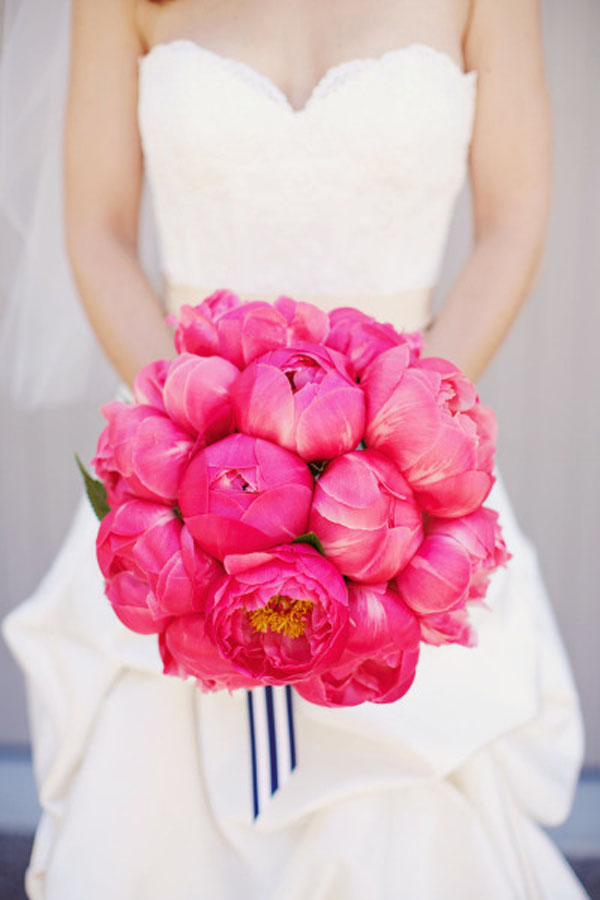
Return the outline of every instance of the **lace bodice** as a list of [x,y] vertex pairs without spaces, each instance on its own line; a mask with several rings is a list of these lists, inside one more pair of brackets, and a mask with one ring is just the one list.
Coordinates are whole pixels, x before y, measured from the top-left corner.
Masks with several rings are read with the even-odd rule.
[[381,296],[428,289],[436,283],[455,200],[465,178],[476,96],[476,71],[463,72],[449,55],[419,42],[371,58],[351,60],[328,69],[302,109],[296,111],[278,86],[246,64],[219,55],[188,39],[158,45],[139,60],[139,124],[162,255],[162,268],[169,284],[230,288],[245,296],[288,294],[297,298],[322,295],[343,300],[356,296]]

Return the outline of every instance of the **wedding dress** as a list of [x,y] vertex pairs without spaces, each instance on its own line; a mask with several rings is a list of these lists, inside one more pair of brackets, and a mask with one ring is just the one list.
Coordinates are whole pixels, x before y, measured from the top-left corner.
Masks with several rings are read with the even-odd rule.
[[[203,694],[194,684],[163,675],[155,638],[131,633],[118,621],[105,597],[95,558],[96,518],[83,498],[61,551],[41,584],[4,622],[4,635],[26,674],[36,775],[43,810],[25,883],[31,900],[234,900],[363,900],[406,897],[418,900],[580,898],[588,896],[540,825],[562,822],[569,811],[582,757],[582,723],[572,675],[532,543],[520,529],[497,467],[495,484],[485,504],[497,509],[512,559],[492,577],[486,609],[471,612],[480,639],[477,648],[423,645],[416,678],[407,696],[392,704],[328,710],[294,697],[298,765],[254,822],[250,802],[246,692]],[[282,293],[329,307],[351,303],[400,328],[415,329],[427,325],[454,202],[465,177],[477,92],[477,71],[463,72],[447,54],[419,43],[332,67],[299,111],[269,79],[244,64],[218,55],[187,39],[155,46],[139,63],[139,123],[158,230],[167,301],[174,313],[183,302],[197,302],[218,287],[229,287],[245,298],[272,299]]]

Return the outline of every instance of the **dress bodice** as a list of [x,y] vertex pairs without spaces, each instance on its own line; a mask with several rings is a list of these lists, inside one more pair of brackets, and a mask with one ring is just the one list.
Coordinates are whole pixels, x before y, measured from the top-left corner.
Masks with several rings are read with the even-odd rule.
[[[463,72],[450,56],[426,44],[414,43],[374,58],[356,59],[330,68],[301,110],[295,110],[275,83],[246,64],[215,53],[188,39],[157,45],[139,61],[139,125],[167,285],[202,288],[202,296],[219,287],[227,287],[245,297],[289,295],[301,300],[328,296],[336,306],[356,297],[384,299],[409,292],[423,307],[437,280],[454,203],[465,178],[476,96],[476,70]],[[421,327],[414,319],[396,324]]]

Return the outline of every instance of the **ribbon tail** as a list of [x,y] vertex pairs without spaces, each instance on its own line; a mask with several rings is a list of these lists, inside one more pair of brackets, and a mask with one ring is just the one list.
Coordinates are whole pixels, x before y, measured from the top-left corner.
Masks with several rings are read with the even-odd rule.
[[255,820],[278,789],[286,782],[297,765],[296,744],[292,689],[290,685],[260,687],[247,691],[248,726],[250,736],[252,805],[253,817]]

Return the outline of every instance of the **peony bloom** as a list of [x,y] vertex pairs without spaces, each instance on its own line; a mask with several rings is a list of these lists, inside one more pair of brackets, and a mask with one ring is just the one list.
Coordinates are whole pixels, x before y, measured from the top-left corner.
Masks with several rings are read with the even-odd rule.
[[182,353],[171,365],[164,386],[163,396],[167,413],[176,424],[192,434],[199,437],[197,444],[205,445],[223,437],[233,431],[234,421],[229,391],[240,371],[230,362],[217,356],[201,357],[188,353]]
[[[142,610],[142,582],[145,586],[143,620],[159,622],[166,617],[202,610],[205,592],[211,581],[222,573],[222,567],[213,559],[196,547],[188,531],[173,511],[162,505],[139,500],[131,500],[112,510],[101,522],[96,544],[99,567],[107,580],[107,595],[115,605],[110,593],[118,590],[119,602],[122,607],[124,590],[134,595],[135,605]],[[120,578],[124,571],[129,578]]]
[[[100,462],[100,470],[103,465],[112,469],[123,478],[129,492],[143,499],[173,504],[175,501],[180,478],[192,452],[193,440],[190,435],[153,407],[142,405],[133,406],[119,402],[112,402],[102,407],[102,412],[108,422],[96,460]],[[107,455],[112,452],[112,459],[107,463]]]
[[213,691],[225,688],[230,690],[260,686],[260,682],[235,670],[229,661],[223,658],[206,632],[204,615],[194,614],[171,619],[166,628],[159,636],[159,648],[163,664],[163,673],[183,677],[194,677],[203,691]]
[[468,595],[472,572],[469,556],[462,544],[454,538],[443,534],[427,534],[418,550],[395,580],[400,594],[409,607],[419,614],[439,613],[464,606]]
[[318,673],[337,660],[345,644],[348,621],[348,594],[345,582],[334,566],[311,546],[299,543],[277,546],[268,551],[248,554],[237,554],[226,557],[225,566],[228,575],[209,592],[206,608],[206,630],[222,656],[231,663],[232,668],[244,675],[259,679],[266,684],[284,684]]
[[219,289],[212,293],[200,304],[194,307],[187,304],[182,305],[179,311],[179,318],[172,314],[166,317],[166,321],[175,328],[174,337],[174,345],[178,353],[190,353],[202,356],[212,356],[221,354],[220,341],[216,326],[216,323],[221,316],[241,305],[241,299],[234,293],[226,289]]
[[114,452],[109,440],[109,429],[106,425],[99,435],[95,457],[90,461],[98,477],[106,488],[108,505],[112,508],[128,499],[132,499],[134,495],[118,470],[115,461]]
[[241,369],[269,351],[305,341],[320,343],[327,335],[329,326],[327,314],[314,305],[303,302],[298,302],[282,294],[273,304],[262,301],[251,301],[229,311],[215,323],[219,337],[221,354]]
[[361,388],[354,382],[343,357],[334,350],[308,343],[266,353],[248,366],[233,385],[232,394],[238,430],[271,440],[296,453],[305,460],[330,459],[355,448],[362,437],[365,418],[365,402]]
[[285,322],[286,334],[285,346],[293,346],[299,342],[307,342],[315,344],[325,344],[330,328],[328,314],[312,303],[301,301],[297,301],[285,295],[280,295],[274,302],[274,307]]
[[158,522],[143,532],[132,549],[134,558],[147,577],[152,592],[148,599],[152,611],[155,616],[168,615],[180,616],[203,609],[206,592],[211,582],[222,574],[222,566],[196,545],[188,529],[177,517]]
[[243,368],[256,358],[270,350],[293,345],[300,341],[319,343],[325,342],[329,329],[328,315],[316,306],[281,295],[273,304],[263,301],[241,302],[237,295],[225,290],[218,290],[196,307],[185,305],[181,308],[179,322],[175,316],[169,316],[167,321],[175,327],[174,342],[178,353],[188,352],[201,356],[219,355],[230,361],[239,368]]
[[285,345],[286,324],[283,318],[274,308],[272,304],[262,301],[249,301],[233,309],[218,319],[216,326],[219,339],[219,354],[241,369],[257,357],[271,350]]
[[349,626],[346,646],[338,661],[325,672],[295,684],[298,693],[305,699],[324,706],[350,706],[368,701],[380,703],[392,702],[407,692],[413,682],[419,655],[420,630],[418,618],[403,602],[395,591],[384,584],[368,586],[350,582],[348,586],[349,604]]
[[469,647],[477,646],[478,640],[477,633],[469,619],[468,611],[465,607],[443,612],[424,615],[420,617],[420,621],[422,640],[426,643],[438,646],[445,644],[454,643]]
[[378,355],[393,347],[403,345],[408,346],[410,354],[410,364],[414,364],[424,346],[424,339],[421,332],[399,332],[389,323],[383,324],[359,310],[352,307],[340,307],[329,312],[330,331],[325,344],[345,355],[351,364],[356,375],[362,377],[364,370]]
[[115,508],[102,519],[96,541],[96,551],[99,567],[106,580],[106,594],[118,618],[133,631],[144,634],[158,632],[164,628],[169,617],[165,614],[155,615],[152,610],[153,605],[150,599],[151,589],[146,575],[138,564],[133,552],[134,545],[144,530],[175,515],[164,506],[134,499]]
[[198,545],[215,557],[222,559],[229,553],[243,553],[264,549],[279,543],[291,540],[306,532],[313,487],[313,478],[308,466],[294,454],[270,442],[244,434],[236,433],[204,448],[195,455],[184,473],[179,490],[179,505],[184,519]]
[[171,364],[169,360],[157,360],[143,367],[137,374],[134,381],[133,392],[136,403],[153,407],[163,413],[166,413],[163,397],[163,389]]
[[101,520],[96,542],[96,549],[98,564],[103,575],[108,578],[123,570],[134,570],[139,566],[133,552],[133,547],[142,534],[156,525],[176,520],[174,512],[164,505],[137,499],[130,499],[112,510]]
[[351,452],[339,457],[328,464],[316,483],[309,521],[309,529],[318,535],[326,555],[342,573],[358,581],[369,583],[385,582],[394,577],[407,563],[416,551],[423,538],[421,515],[410,487],[396,466],[375,449]]
[[492,473],[496,433],[495,417],[490,407],[482,406],[473,384],[449,361],[428,356],[411,365],[409,350],[405,345],[383,352],[366,369],[363,382],[368,408],[365,440],[368,446],[380,449],[396,462],[413,489],[422,508],[431,515],[449,517],[466,515],[480,506],[489,492],[495,479]]
[[[419,612],[423,641],[433,644],[456,643],[471,647],[477,645],[477,634],[469,620],[467,604],[483,603],[492,572],[506,563],[511,556],[507,551],[498,521],[498,513],[493,509],[481,507],[472,513],[455,519],[431,518],[427,521],[425,541],[413,560],[416,568],[400,574],[397,580],[401,593],[409,604]],[[428,590],[436,599],[435,608],[427,599]],[[467,584],[465,559],[469,562],[470,576]],[[423,599],[419,602],[419,591],[423,591]]]
[[165,627],[171,617],[167,616],[156,618],[150,608],[148,599],[151,592],[147,581],[141,571],[122,570],[106,581],[105,592],[117,617],[126,627],[135,632],[142,634],[160,633]]
[[472,513],[455,519],[431,518],[427,526],[427,534],[443,534],[453,537],[462,544],[470,559],[472,572],[468,601],[482,600],[485,596],[491,575],[499,566],[504,566],[512,556],[507,550],[499,523],[499,516],[496,510],[483,506]]

